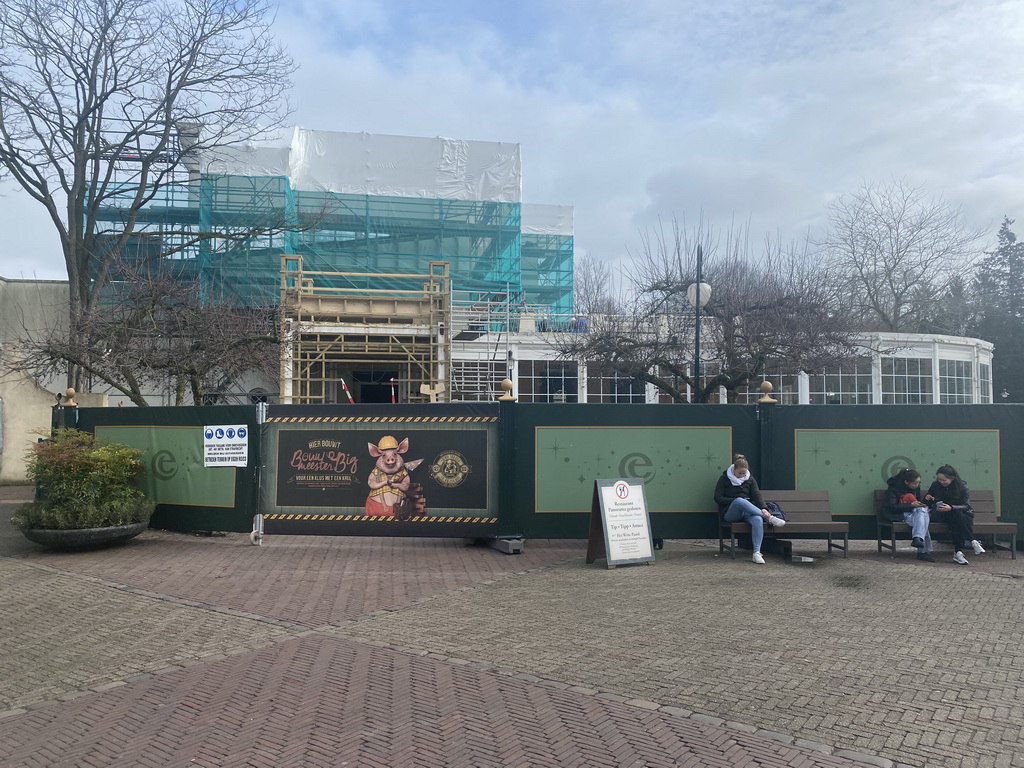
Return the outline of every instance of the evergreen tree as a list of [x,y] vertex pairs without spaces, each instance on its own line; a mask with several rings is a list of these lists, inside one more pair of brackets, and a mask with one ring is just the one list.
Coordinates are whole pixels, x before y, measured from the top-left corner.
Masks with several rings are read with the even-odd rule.
[[[975,287],[978,317],[974,335],[995,344],[992,377],[994,401],[1024,402],[1024,243],[1019,242],[1011,228],[1015,221],[1005,217],[998,233],[997,247],[985,255],[978,268],[975,279]],[[1005,390],[1009,396],[1003,400],[999,394]]]

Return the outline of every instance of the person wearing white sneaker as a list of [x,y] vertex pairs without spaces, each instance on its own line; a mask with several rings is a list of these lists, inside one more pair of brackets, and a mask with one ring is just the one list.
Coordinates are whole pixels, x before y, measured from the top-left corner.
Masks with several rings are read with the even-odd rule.
[[748,461],[744,455],[736,454],[732,463],[721,475],[716,485],[714,497],[725,522],[745,522],[750,525],[753,549],[753,563],[764,564],[764,559],[761,553],[765,524],[780,527],[784,525],[785,521],[770,514],[766,508],[756,481],[750,472]]
[[891,520],[902,521],[911,527],[912,547],[918,550],[917,559],[926,562],[934,562],[932,538],[929,531],[930,517],[928,507],[921,495],[921,476],[918,471],[908,467],[903,469],[894,476],[888,479],[884,502],[881,512]]
[[947,463],[937,468],[935,481],[931,485],[924,497],[925,501],[932,505],[932,520],[945,523],[949,528],[954,551],[954,561],[960,564],[969,564],[962,551],[969,542],[976,554],[983,554],[984,550],[973,534],[973,523],[974,511],[970,504],[970,496],[968,487],[955,469]]

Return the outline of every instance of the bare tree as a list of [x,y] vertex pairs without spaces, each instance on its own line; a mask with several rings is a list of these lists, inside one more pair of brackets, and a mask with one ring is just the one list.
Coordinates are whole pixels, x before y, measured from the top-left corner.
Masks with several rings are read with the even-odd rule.
[[[797,369],[816,369],[854,354],[855,345],[849,320],[836,300],[834,282],[807,259],[802,249],[767,238],[760,253],[752,254],[745,228],[732,228],[720,236],[702,219],[692,230],[674,220],[670,228],[660,227],[644,232],[630,272],[633,295],[619,314],[590,323],[587,334],[572,334],[557,342],[562,357],[586,360],[589,367],[651,383],[678,403],[687,400],[686,389],[700,387],[700,400],[705,402],[721,385],[733,401],[739,389],[763,373],[769,361]],[[696,281],[696,250],[699,243],[705,255],[701,278],[713,287],[710,301],[702,311],[701,358],[715,371],[698,382],[693,377],[694,310],[687,298],[687,287]]]
[[598,313],[604,314],[617,312],[621,301],[612,274],[612,269],[608,262],[601,261],[587,255],[574,259],[573,269],[574,287],[574,301],[576,313],[586,315]]
[[148,406],[147,392],[172,391],[175,405],[204,403],[204,396],[234,386],[247,374],[276,379],[278,362],[277,308],[212,304],[202,301],[199,281],[142,265],[117,266],[119,279],[109,287],[114,299],[92,313],[84,330],[95,346],[86,354],[63,333],[29,334],[17,341],[20,354],[5,363],[5,367],[45,380],[65,371],[69,365],[79,366],[92,383],[102,383],[125,396],[137,406]]
[[[294,67],[289,57],[271,40],[267,0],[8,0],[0,8],[0,165],[31,197],[45,207],[60,239],[70,284],[70,327],[66,347],[73,374],[88,370],[102,340],[90,337],[104,322],[94,318],[113,266],[137,249],[139,234],[148,231],[147,207],[174,188],[196,180],[201,161],[217,149],[247,143],[282,123],[287,111],[283,98]],[[200,223],[160,231],[144,258],[158,259],[216,237],[245,239],[254,233],[251,227],[213,229]],[[69,383],[81,387],[77,374]]]
[[914,187],[901,179],[882,184],[866,181],[856,193],[838,198],[829,205],[830,231],[819,244],[825,258],[836,270],[840,284],[850,286],[846,302],[862,329],[902,332],[921,332],[929,318],[931,305],[950,290],[954,277],[966,270],[979,253],[977,244],[982,233],[968,227],[960,210],[940,199],[929,198],[921,187]]

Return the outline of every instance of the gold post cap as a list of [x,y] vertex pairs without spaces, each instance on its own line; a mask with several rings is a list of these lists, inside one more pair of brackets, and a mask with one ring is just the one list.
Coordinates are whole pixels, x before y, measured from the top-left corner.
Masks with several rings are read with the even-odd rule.
[[763,395],[758,399],[757,403],[774,404],[778,403],[778,400],[770,396],[770,394],[773,390],[773,386],[770,381],[764,380],[760,385],[760,389]]
[[516,397],[512,395],[513,383],[510,379],[506,378],[501,381],[499,387],[504,390],[504,394],[499,397],[499,401],[515,401]]

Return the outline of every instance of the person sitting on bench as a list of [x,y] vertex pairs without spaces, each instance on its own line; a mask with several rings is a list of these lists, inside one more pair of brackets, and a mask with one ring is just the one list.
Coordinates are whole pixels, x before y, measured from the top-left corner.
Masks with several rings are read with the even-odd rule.
[[976,556],[985,552],[980,542],[974,538],[973,527],[974,511],[970,504],[969,488],[952,465],[945,464],[936,470],[936,480],[932,483],[924,497],[925,501],[932,504],[933,512],[932,520],[946,524],[949,528],[954,550],[953,561],[963,565],[969,564],[962,551],[966,543],[970,543]]
[[921,476],[917,470],[905,468],[888,480],[884,503],[881,512],[892,521],[903,521],[911,528],[912,546],[918,550],[917,557],[921,561],[935,562],[932,540],[929,531],[930,515],[926,504],[922,499],[920,488]]
[[762,498],[757,484],[749,470],[749,465],[746,457],[738,453],[734,458],[734,462],[721,475],[717,483],[714,495],[717,504],[726,522],[745,522],[750,525],[753,549],[753,562],[761,565],[765,562],[761,552],[765,522],[777,528],[785,525],[785,520],[770,515]]

